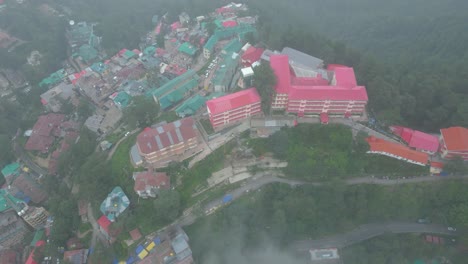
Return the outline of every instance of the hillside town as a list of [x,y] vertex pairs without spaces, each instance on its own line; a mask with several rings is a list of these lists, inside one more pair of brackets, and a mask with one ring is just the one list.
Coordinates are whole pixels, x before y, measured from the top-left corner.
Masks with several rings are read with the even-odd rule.
[[[165,228],[148,233],[136,228],[128,232],[119,225],[119,218],[140,205],[132,203],[142,200],[158,200],[162,193],[173,191],[182,181],[171,174],[172,165],[186,163],[188,170],[208,156],[244,135],[250,138],[266,138],[285,127],[293,127],[303,124],[340,124],[351,128],[355,137],[358,132],[365,132],[369,155],[381,155],[423,167],[426,172],[423,177],[443,177],[452,173],[443,168],[448,161],[456,159],[468,160],[468,129],[460,126],[440,128],[440,134],[427,133],[397,124],[384,128],[367,110],[369,98],[366,88],[358,83],[353,67],[323,60],[290,47],[272,50],[260,41],[256,28],[258,17],[244,14],[249,10],[245,4],[229,3],[204,16],[190,17],[186,12],[179,14],[177,21],[169,21],[166,16],[153,16],[154,28],[144,36],[139,47],[124,47],[115,54],[105,54],[101,47],[102,40],[94,29],[96,25],[91,21],[68,21],[66,37],[71,56],[63,66],[38,84],[47,91],[38,97],[45,110],[29,130],[17,132],[15,144],[19,156],[17,161],[6,166],[0,171],[6,182],[0,190],[0,263],[71,263],[76,264],[95,263],[88,260],[94,251],[96,241],[107,247],[116,243],[125,243],[132,252],[124,259],[115,259],[114,263],[139,263],[186,264],[194,263],[189,238],[183,229],[183,221]],[[90,131],[97,136],[96,151],[106,153],[111,158],[120,143],[131,140],[125,156],[134,168],[126,173],[133,186],[113,186],[96,211],[86,200],[75,201],[81,221],[90,225],[91,242],[83,243],[78,235],[60,248],[60,258],[44,255],[40,261],[34,256],[46,247],[52,226],[61,215],[52,215],[43,207],[49,196],[43,185],[46,174],[61,177],[61,162],[73,146],[81,144],[83,128]],[[241,157],[233,157],[229,165],[224,164],[214,173],[208,176],[206,189],[192,190],[194,194],[241,184],[266,174],[282,177],[281,168],[287,167],[287,162],[271,157],[256,157],[244,149]],[[126,125],[123,121],[127,109],[139,101],[135,98],[149,98],[159,110],[159,115],[173,116],[140,129]],[[12,87],[28,86],[19,73],[1,72],[0,77],[1,94],[10,94]],[[275,79],[271,98],[266,100],[256,81],[262,78],[260,68],[270,67]],[[68,105],[78,107],[84,101],[91,106],[92,113],[81,120],[76,113],[66,113]],[[319,261],[327,258],[327,249],[310,249],[312,263],[333,263]],[[201,215],[208,215],[232,201],[227,191],[220,204],[202,211]],[[72,180],[64,178],[64,182],[74,191]],[[263,170],[261,175],[252,172],[253,167]],[[332,249],[332,259],[339,258],[338,252]],[[28,238],[28,246],[20,248]],[[118,139],[109,139],[117,133]],[[120,241],[125,233],[126,241]]]

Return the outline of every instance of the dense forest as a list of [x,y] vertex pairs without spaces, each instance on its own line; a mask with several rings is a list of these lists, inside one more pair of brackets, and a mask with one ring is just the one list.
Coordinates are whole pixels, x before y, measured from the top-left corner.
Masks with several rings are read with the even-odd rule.
[[[281,1],[277,0],[268,1],[268,8],[265,8],[265,0],[253,0],[248,3],[260,17],[260,29],[263,41],[272,48],[280,49],[284,46],[290,46],[321,58],[330,63],[345,63],[355,68],[359,82],[367,86],[370,101],[369,110],[385,125],[397,123],[435,132],[440,128],[455,125],[468,126],[468,51],[464,44],[468,38],[468,34],[464,28],[468,21],[468,2],[459,0],[445,1],[413,1],[355,0],[351,1],[339,0],[330,1],[306,0]],[[278,19],[278,14],[285,19]]]
[[[318,238],[351,230],[362,224],[386,221],[404,221],[415,222],[419,218],[427,217],[434,222],[457,226],[461,229],[468,226],[465,209],[468,198],[465,185],[456,182],[437,184],[411,184],[395,187],[384,187],[372,185],[346,186],[335,184],[323,187],[314,187],[308,186],[293,188],[279,184],[267,186],[256,192],[228,206],[224,209],[190,227],[189,232],[193,252],[197,262],[208,263],[306,263],[295,259],[298,254],[288,247],[292,241],[301,239]],[[394,239],[387,242],[361,244],[344,253],[352,263],[411,263],[416,258],[429,258],[441,255],[449,256],[456,263],[464,263],[462,254],[458,252],[424,246],[422,240],[407,239],[403,241]],[[284,257],[290,256],[288,261],[272,261],[271,256]],[[461,237],[459,243],[466,242],[466,237]],[[412,246],[400,251],[405,246]],[[419,248],[413,251],[413,247]]]

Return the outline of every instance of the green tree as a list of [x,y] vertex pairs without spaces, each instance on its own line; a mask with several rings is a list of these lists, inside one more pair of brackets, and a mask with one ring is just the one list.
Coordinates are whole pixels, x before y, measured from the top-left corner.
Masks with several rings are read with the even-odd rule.
[[459,158],[456,158],[447,162],[446,163],[444,166],[444,170],[448,172],[449,173],[456,175],[464,175],[468,173],[468,164],[463,159],[458,157]]
[[81,120],[85,120],[90,116],[92,115],[94,111],[94,107],[86,100],[82,98],[79,103],[77,110],[77,113],[80,119]]
[[164,35],[163,33],[159,33],[161,34],[157,35],[156,40],[157,47],[160,48],[164,49],[165,47],[165,40]]
[[157,119],[159,112],[159,105],[155,103],[153,99],[146,97],[142,96],[134,97],[131,103],[124,111],[123,117],[126,123],[132,127],[146,127],[152,125]]
[[256,87],[259,94],[261,98],[261,104],[263,112],[268,115],[270,112],[271,104],[272,100],[275,95],[274,87],[277,81],[274,73],[272,69],[268,63],[263,63],[258,66],[254,68],[254,86]]

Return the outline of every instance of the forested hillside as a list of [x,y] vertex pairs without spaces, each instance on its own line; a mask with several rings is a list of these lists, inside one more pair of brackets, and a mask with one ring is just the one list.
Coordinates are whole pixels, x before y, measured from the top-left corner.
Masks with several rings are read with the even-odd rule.
[[331,63],[346,63],[355,67],[359,81],[368,87],[371,111],[376,113],[381,121],[388,124],[395,122],[435,132],[441,127],[456,125],[468,126],[468,50],[464,44],[468,38],[468,32],[464,29],[468,21],[468,2],[459,0],[445,1],[430,0],[426,1],[418,0],[414,1],[354,0],[349,1],[341,0],[326,1],[312,0],[295,0],[291,1],[269,0],[267,9],[265,0],[253,0],[249,3],[260,15],[264,42],[276,49],[288,45],[322,58]]

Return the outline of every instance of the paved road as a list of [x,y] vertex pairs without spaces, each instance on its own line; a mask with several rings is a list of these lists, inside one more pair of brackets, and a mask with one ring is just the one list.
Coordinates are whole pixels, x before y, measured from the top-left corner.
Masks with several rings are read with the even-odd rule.
[[135,129],[128,134],[130,135],[122,137],[120,140],[113,145],[111,150],[108,155],[107,160],[107,161],[110,160],[120,144],[122,142],[126,139],[128,138],[128,136],[132,135],[140,131],[140,130],[141,129],[137,128]]
[[97,222],[94,216],[91,204],[89,203],[88,202],[87,211],[88,215],[88,219],[92,226],[93,230],[93,232],[90,247],[91,248],[95,249],[95,246],[98,238],[99,239],[103,242],[104,245],[108,245],[106,238],[105,238],[99,230],[99,227]]
[[[303,185],[306,184],[316,186],[321,186],[328,183],[316,182],[310,182],[298,180],[294,180],[280,177],[282,173],[268,172],[264,172],[246,181],[246,184],[230,192],[234,201],[247,193],[261,189],[264,186],[273,183],[284,183],[293,186]],[[433,176],[427,176],[423,177],[419,177],[407,179],[380,179],[369,177],[356,178],[343,181],[345,185],[351,185],[368,184],[383,185],[397,185],[413,183],[430,182],[441,182],[449,180],[461,180],[459,179],[467,180],[468,176],[449,176],[445,177]],[[202,208],[205,213],[209,214],[219,208],[223,205],[223,197],[220,197],[208,203]],[[184,225],[189,225],[195,221],[196,217],[191,214],[187,214],[177,221],[177,224]]]
[[449,231],[446,226],[429,224],[423,224],[403,222],[386,222],[388,223],[370,224],[363,225],[349,232],[314,240],[307,240],[297,241],[292,244],[291,247],[299,251],[307,251],[312,248],[321,248],[334,247],[341,248],[345,247],[388,233],[398,234],[403,233],[426,233],[442,235],[457,235],[457,231]]

